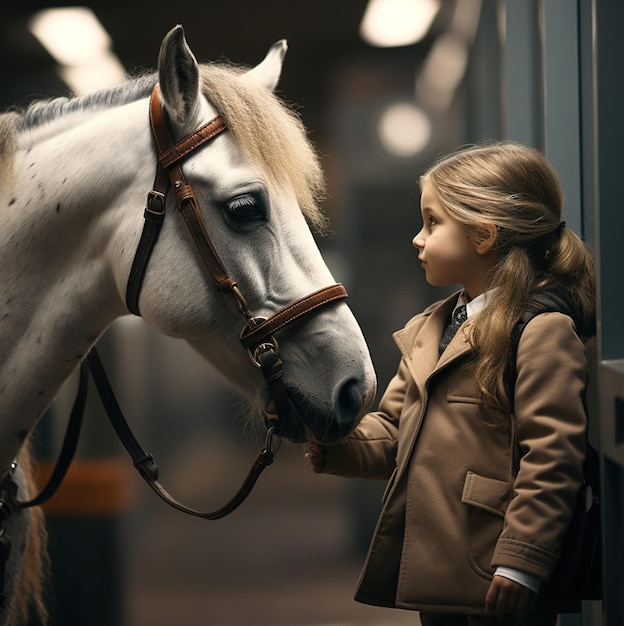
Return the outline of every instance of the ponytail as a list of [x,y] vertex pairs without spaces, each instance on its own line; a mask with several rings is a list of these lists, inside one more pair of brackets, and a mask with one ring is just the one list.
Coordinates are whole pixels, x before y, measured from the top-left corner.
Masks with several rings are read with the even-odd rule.
[[584,339],[590,339],[596,332],[596,311],[595,307],[596,297],[595,268],[593,257],[582,240],[570,229],[564,228],[557,245],[553,249],[547,271],[541,284],[536,285],[537,289],[563,290],[572,309],[578,333]]

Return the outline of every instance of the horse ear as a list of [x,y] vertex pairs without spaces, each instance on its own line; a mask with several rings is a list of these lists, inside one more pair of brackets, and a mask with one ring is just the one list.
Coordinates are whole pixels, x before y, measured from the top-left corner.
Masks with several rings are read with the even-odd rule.
[[271,91],[274,91],[278,83],[287,49],[287,44],[286,40],[280,40],[271,47],[262,62],[250,70],[244,75],[246,79],[251,80],[262,85]]
[[172,119],[180,125],[191,119],[197,113],[199,106],[199,71],[197,61],[186,41],[182,26],[177,25],[164,38],[160,49],[158,65],[159,82],[164,106]]

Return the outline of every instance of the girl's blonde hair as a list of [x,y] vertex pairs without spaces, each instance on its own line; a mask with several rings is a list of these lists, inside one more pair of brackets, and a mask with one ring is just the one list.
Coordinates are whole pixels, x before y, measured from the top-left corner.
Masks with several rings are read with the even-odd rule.
[[593,258],[581,239],[562,222],[563,195],[558,176],[549,161],[536,149],[510,142],[499,142],[460,150],[441,159],[422,175],[421,184],[428,181],[433,192],[451,216],[466,225],[466,234],[476,241],[488,236],[495,227],[495,241],[492,249],[497,260],[489,277],[488,289],[495,289],[490,301],[470,326],[470,340],[476,352],[476,376],[486,404],[507,413],[512,409],[506,386],[505,373],[510,356],[512,330],[535,292],[552,292],[566,302],[581,337],[587,339],[595,334],[595,279]]

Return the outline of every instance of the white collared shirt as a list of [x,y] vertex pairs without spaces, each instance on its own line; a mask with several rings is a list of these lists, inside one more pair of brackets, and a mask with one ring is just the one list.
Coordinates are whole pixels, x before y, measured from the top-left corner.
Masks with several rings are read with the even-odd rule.
[[455,307],[456,308],[461,305],[465,305],[468,318],[482,310],[488,303],[495,290],[491,290],[481,294],[470,301],[467,301],[464,290],[460,294]]

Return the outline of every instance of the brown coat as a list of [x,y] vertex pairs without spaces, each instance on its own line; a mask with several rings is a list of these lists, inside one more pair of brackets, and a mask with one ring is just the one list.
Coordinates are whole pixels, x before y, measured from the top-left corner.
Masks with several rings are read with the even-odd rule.
[[[430,312],[414,317],[394,338],[402,353],[401,365],[382,398],[378,412],[367,414],[349,439],[329,449],[327,473],[389,480],[380,515],[355,598],[366,603],[417,610],[474,613],[483,613],[485,597],[496,565],[515,568],[547,580],[552,573],[581,480],[585,441],[586,417],[583,400],[589,370],[585,350],[569,317],[555,312],[540,314],[527,324],[518,347],[515,405],[516,419],[500,416],[502,426],[492,427],[492,416],[484,418],[483,406],[469,359],[470,347],[461,329],[440,359],[437,348],[446,321],[456,301],[457,293]],[[516,437],[520,447],[511,443]]]

